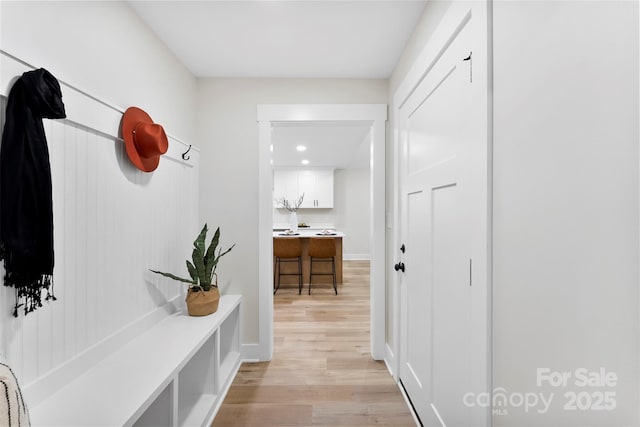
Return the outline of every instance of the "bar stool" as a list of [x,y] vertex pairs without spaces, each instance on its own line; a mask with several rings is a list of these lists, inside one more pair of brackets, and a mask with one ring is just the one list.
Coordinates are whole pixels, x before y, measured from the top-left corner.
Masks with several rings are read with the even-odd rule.
[[[274,238],[273,243],[274,244],[273,251],[275,259],[274,272],[274,295],[275,295],[280,286],[280,278],[284,275],[291,275],[298,276],[299,286],[299,294],[301,294],[302,286],[302,250],[301,243],[299,238]],[[281,262],[289,263],[296,262],[298,269],[297,273],[281,273]]]
[[[308,251],[310,261],[309,296],[311,293],[312,279],[313,275],[331,275],[333,278],[333,287],[336,295],[338,294],[336,280],[335,257],[336,256],[335,239],[331,238],[310,238],[309,242]],[[330,262],[332,266],[332,273],[314,273],[313,270],[314,263],[319,263],[322,262]]]

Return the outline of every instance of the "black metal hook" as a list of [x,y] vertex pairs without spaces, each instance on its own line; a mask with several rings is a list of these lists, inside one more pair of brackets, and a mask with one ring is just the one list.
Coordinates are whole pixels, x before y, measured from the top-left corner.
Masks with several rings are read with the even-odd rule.
[[189,146],[186,152],[182,153],[182,158],[183,160],[188,161],[190,158],[190,156],[187,156],[187,155],[191,149],[192,145],[189,145]]

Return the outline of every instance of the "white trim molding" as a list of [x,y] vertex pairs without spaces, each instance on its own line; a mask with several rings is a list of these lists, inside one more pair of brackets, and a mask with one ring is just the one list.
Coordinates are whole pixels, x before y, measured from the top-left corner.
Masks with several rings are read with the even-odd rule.
[[311,105],[299,104],[257,105],[257,119],[259,127],[259,234],[258,238],[259,266],[259,350],[254,353],[261,360],[271,360],[273,352],[273,303],[272,222],[273,206],[271,194],[273,181],[271,163],[271,131],[273,123],[323,121],[362,121],[371,123],[371,166],[370,170],[371,194],[370,200],[371,222],[371,311],[371,354],[373,359],[382,360],[385,355],[385,246],[385,123],[387,119],[387,104],[317,104]]

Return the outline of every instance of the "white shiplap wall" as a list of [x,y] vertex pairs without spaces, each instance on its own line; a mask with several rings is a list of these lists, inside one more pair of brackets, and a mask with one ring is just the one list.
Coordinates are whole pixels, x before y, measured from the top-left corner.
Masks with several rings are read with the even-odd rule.
[[[13,317],[14,292],[12,288],[0,286],[0,355],[9,362],[23,385],[33,384],[83,353],[164,306],[174,299],[180,301],[183,290],[178,283],[150,273],[149,268],[186,274],[184,260],[190,255],[192,242],[200,228],[198,222],[198,149],[191,149],[189,162],[182,161],[179,154],[186,149],[183,144],[170,137],[170,151],[161,158],[159,168],[153,173],[142,173],[129,162],[122,141],[117,138],[117,125],[106,131],[72,121],[83,114],[75,109],[94,109],[101,115],[117,120],[121,113],[63,86],[63,95],[69,120],[44,120],[50,153],[53,185],[55,263],[54,282],[57,301],[43,304],[42,308],[26,316]],[[6,98],[1,96],[2,124],[6,105]],[[95,121],[110,122],[99,117]]]

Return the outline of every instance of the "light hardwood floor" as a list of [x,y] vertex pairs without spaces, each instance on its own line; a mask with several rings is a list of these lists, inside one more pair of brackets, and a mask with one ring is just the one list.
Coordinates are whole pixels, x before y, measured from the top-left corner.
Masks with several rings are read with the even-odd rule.
[[274,297],[274,356],[272,362],[248,363],[242,365],[214,422],[213,427],[254,426],[366,426],[381,425],[398,427],[416,426],[401,393],[383,363],[371,359],[369,349],[369,263],[365,261],[344,261],[344,284],[339,284],[337,297],[329,283],[314,285],[310,297],[306,283],[302,295],[298,295],[297,285],[283,285]]

